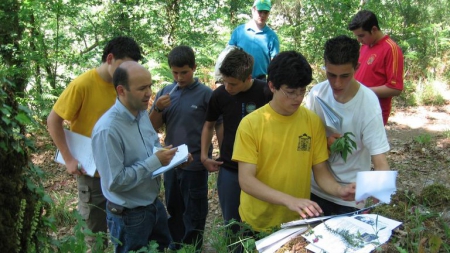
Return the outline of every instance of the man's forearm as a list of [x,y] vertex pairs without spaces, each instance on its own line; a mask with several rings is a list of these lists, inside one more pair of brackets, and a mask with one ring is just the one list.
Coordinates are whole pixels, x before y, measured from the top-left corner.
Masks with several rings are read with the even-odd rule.
[[374,170],[379,171],[386,171],[390,170],[390,167],[387,161],[386,156],[384,153],[382,154],[374,155],[371,157],[374,165]]
[[149,117],[152,124],[153,128],[157,131],[161,128],[163,124],[162,113],[158,112],[157,112],[154,110],[153,109],[150,113]]
[[243,177],[239,176],[239,181],[242,191],[262,201],[273,204],[279,205],[283,205],[287,206],[290,198],[292,199],[293,197],[285,193],[276,190],[268,186],[260,181],[254,177]]
[[47,123],[48,131],[54,143],[58,149],[66,163],[69,161],[74,159],[73,155],[71,153],[67,143],[65,134],[64,129],[62,123],[63,123],[63,119],[57,114],[52,110],[49,116],[48,115]]
[[208,159],[208,151],[210,147],[212,138],[213,137],[213,133],[215,122],[210,122],[206,121],[203,127],[201,138],[201,162],[204,162],[204,160]]
[[371,90],[380,98],[384,98],[396,96],[400,95],[402,91],[400,90],[395,89],[387,87],[386,85],[384,85],[380,86],[370,87]]
[[341,186],[332,175],[326,162],[322,162],[322,163],[315,165],[313,165],[314,178],[317,183],[322,190],[331,195],[335,196],[340,197],[339,194]]
[[279,205],[283,205],[287,206],[288,204],[294,197],[282,192],[272,188],[262,182],[256,178],[256,165],[242,162],[238,162],[239,171],[238,169],[239,177],[239,183],[242,191],[260,200],[273,204]]
[[219,124],[216,121],[215,127],[215,131],[218,143],[218,147],[220,148],[223,142],[223,138],[224,132],[223,122]]

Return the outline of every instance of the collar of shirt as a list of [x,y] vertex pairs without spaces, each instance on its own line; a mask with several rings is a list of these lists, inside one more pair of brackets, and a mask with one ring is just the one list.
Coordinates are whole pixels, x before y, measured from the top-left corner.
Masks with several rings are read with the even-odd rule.
[[[191,90],[198,86],[200,83],[197,77],[195,77],[194,80],[194,82],[186,87],[187,89]],[[169,89],[166,89],[170,92],[173,88],[173,86],[165,86]],[[178,82],[174,81],[173,85],[177,85],[177,83]],[[180,89],[178,86],[175,90],[176,91]]]
[[263,28],[264,29],[259,29],[256,24],[254,20],[251,20],[245,24],[245,29],[246,31],[251,30],[255,32],[256,33],[261,33],[263,32],[268,28],[266,24]]
[[388,36],[390,35],[384,35],[382,38],[375,43],[370,45],[369,47],[373,47],[382,43],[391,37]]
[[116,98],[116,102],[114,106],[117,110],[117,111],[131,122],[135,121],[139,121],[141,117],[147,115],[147,111],[145,110],[139,111],[138,115],[136,117],[122,104],[118,98]]

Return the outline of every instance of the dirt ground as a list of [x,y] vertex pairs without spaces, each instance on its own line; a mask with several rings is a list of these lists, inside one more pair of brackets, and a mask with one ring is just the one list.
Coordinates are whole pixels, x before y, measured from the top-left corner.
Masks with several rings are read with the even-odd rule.
[[[450,188],[450,102],[446,105],[438,106],[403,107],[396,108],[386,127],[391,149],[387,156],[391,169],[399,171],[397,186],[398,190],[405,190],[420,191],[424,186],[434,183],[441,183]],[[51,196],[57,196],[53,193],[58,192],[59,198],[68,197],[66,205],[69,209],[76,208],[77,201],[75,197],[76,183],[74,178],[66,174],[64,167],[53,162],[54,150],[53,144],[47,134],[37,135],[37,152],[32,154],[32,161],[50,175],[48,179],[44,184]],[[207,222],[207,233],[221,216],[220,209],[214,182],[211,185],[209,205],[210,209]],[[61,226],[56,233],[61,234],[71,233],[71,228]],[[285,252],[304,252],[304,250],[293,248]],[[214,252],[209,246],[206,240],[206,247],[204,252]],[[450,101],[449,96],[446,101]]]
[[[417,191],[428,185],[435,183],[440,183],[450,187],[450,152],[449,148],[450,144],[450,104],[442,106],[425,106],[409,108],[398,108],[390,119],[386,128],[391,149],[388,155],[389,162],[392,170],[399,170],[398,185],[397,186],[399,190],[408,189]],[[427,142],[429,136],[429,142]]]

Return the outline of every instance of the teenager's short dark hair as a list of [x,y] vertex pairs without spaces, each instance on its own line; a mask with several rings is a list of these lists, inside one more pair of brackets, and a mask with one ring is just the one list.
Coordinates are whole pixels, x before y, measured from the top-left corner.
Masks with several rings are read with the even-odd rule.
[[107,59],[108,54],[112,53],[115,59],[123,59],[128,57],[134,60],[134,61],[138,61],[142,59],[141,51],[139,46],[132,38],[124,36],[120,36],[114,38],[108,42],[103,51],[102,58],[102,62],[106,62],[106,57]]
[[128,74],[126,69],[120,66],[115,69],[113,76],[113,83],[116,89],[120,85],[124,86],[125,90],[129,90],[129,83]]
[[344,35],[342,35],[334,38],[330,39],[325,43],[324,50],[324,59],[325,63],[329,63],[335,65],[341,65],[351,63],[355,69],[358,63],[360,46],[357,40]]
[[182,45],[176,47],[171,50],[168,56],[168,61],[169,67],[175,66],[176,67],[183,67],[183,66],[187,65],[191,68],[195,68],[195,55],[193,50],[191,47]]
[[355,15],[351,21],[348,26],[348,29],[352,31],[357,29],[362,28],[363,31],[366,31],[371,32],[372,27],[374,26],[380,29],[376,15],[372,12],[368,10],[361,10]]
[[280,53],[273,58],[269,65],[268,70],[268,81],[271,81],[274,86],[277,90],[283,85],[287,85],[288,87],[293,89],[305,87],[312,82],[312,69],[310,65],[306,59],[302,54],[295,51],[286,51]]
[[226,56],[222,62],[221,66],[219,69],[222,75],[229,77],[235,78],[239,80],[244,81],[252,74],[253,68],[254,60],[252,56],[240,48],[235,48],[230,51]]

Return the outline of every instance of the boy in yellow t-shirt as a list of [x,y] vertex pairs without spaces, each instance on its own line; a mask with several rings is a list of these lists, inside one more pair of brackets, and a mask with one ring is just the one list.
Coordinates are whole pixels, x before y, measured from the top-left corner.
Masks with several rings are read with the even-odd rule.
[[[101,232],[107,233],[106,214],[106,200],[102,193],[100,180],[99,176],[93,177],[86,175],[84,170],[78,160],[74,158],[67,145],[63,128],[63,121],[66,120],[70,122],[70,130],[91,138],[92,129],[97,121],[115,102],[117,95],[112,81],[112,77],[115,70],[123,61],[137,61],[142,58],[139,46],[132,38],[120,36],[109,41],[103,50],[101,65],[84,73],[72,81],[62,93],[55,104],[47,119],[48,130],[55,144],[61,153],[65,162],[67,173],[77,177],[78,198],[78,209],[80,214],[86,222],[89,229],[94,233]],[[92,247],[95,242],[95,238],[91,237],[87,237],[86,241]],[[91,248],[92,252],[100,252],[99,248]],[[105,239],[103,247],[107,247],[107,239]]]
[[312,112],[300,106],[306,91],[306,86],[312,81],[312,71],[310,65],[302,55],[294,51],[289,51],[278,54],[270,64],[268,70],[268,85],[273,94],[273,99],[266,105],[243,118],[237,131],[232,159],[239,163],[239,182],[242,190],[239,211],[242,221],[247,222],[256,232],[267,231],[285,222],[308,217],[319,216],[322,210],[315,202],[309,200],[311,168],[314,172],[315,178],[322,189],[328,193],[346,200],[354,200],[355,183],[344,186],[339,185],[330,173],[326,161],[328,157],[325,130],[319,117]]

